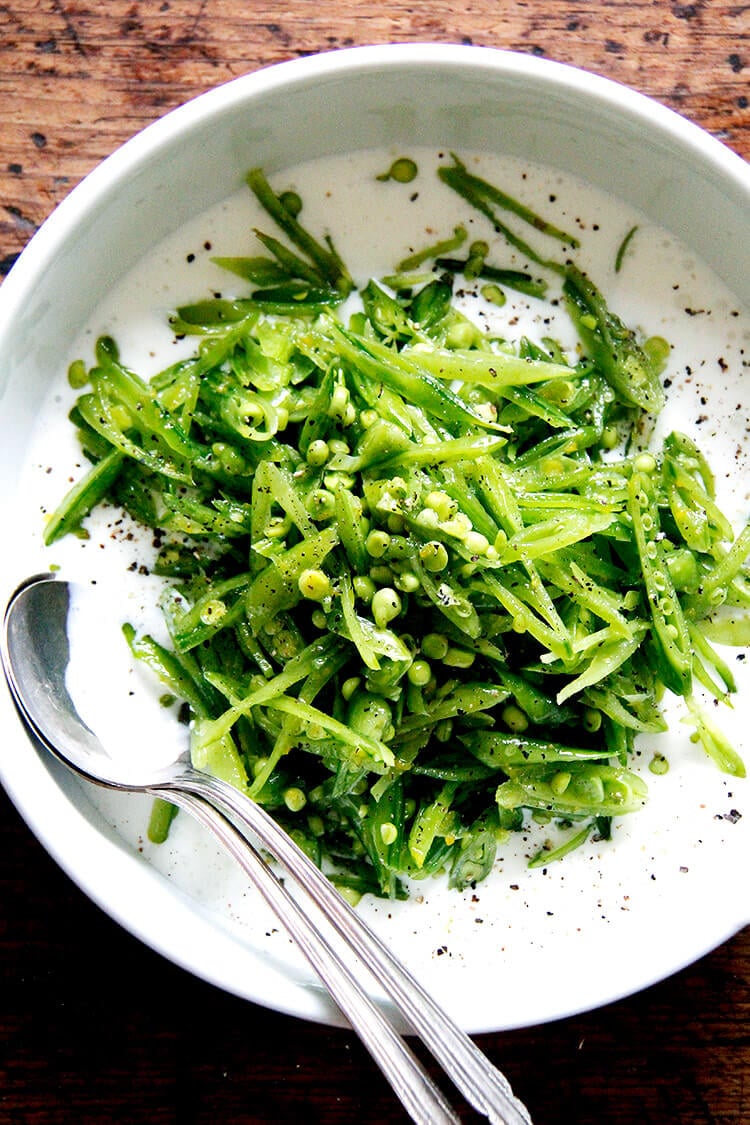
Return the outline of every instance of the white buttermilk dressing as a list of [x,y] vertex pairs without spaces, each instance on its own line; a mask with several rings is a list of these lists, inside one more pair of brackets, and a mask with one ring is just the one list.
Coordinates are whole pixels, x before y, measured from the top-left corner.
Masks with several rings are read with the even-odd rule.
[[[69,538],[47,550],[41,544],[43,513],[53,510],[84,465],[66,414],[76,395],[66,384],[67,363],[78,356],[91,364],[95,339],[104,332],[116,338],[124,362],[146,378],[193,350],[196,340],[175,341],[167,321],[174,306],[214,295],[243,295],[244,283],[212,264],[211,257],[261,253],[252,227],[274,228],[244,189],[161,242],[102,302],[68,357],[61,357],[59,376],[41,413],[22,482],[29,516],[30,570],[59,566],[65,575],[109,590],[106,612],[98,612],[93,625],[73,627],[73,651],[94,655],[71,683],[82,714],[116,754],[161,756],[167,743],[185,746],[186,730],[175,722],[175,711],[156,704],[161,689],[144,669],[133,669],[118,631],[123,618],[166,639],[156,603],[159,581],[145,573],[153,557],[152,537],[112,510],[99,511],[89,522],[90,539]],[[603,292],[613,310],[645,335],[660,334],[671,342],[666,410],[659,428],[685,430],[702,446],[716,473],[720,502],[737,527],[748,518],[748,365],[750,361],[750,318],[715,276],[677,240],[622,203],[569,176],[507,158],[460,154],[470,168],[581,240],[573,256]],[[711,816],[717,802],[726,805],[727,779],[689,746],[683,729],[669,776],[650,780],[652,799],[646,811],[618,822],[613,844],[572,856],[548,875],[526,871],[527,838],[501,848],[497,875],[477,890],[485,906],[495,894],[507,924],[503,943],[523,960],[530,925],[557,941],[575,929],[569,893],[583,916],[593,919],[622,908],[622,900],[659,894],[643,877],[624,890],[624,872],[633,873],[633,859],[651,871],[683,845],[691,868],[700,868],[697,833],[731,833],[734,827]],[[513,268],[526,267],[483,216],[471,211],[435,174],[436,162],[449,156],[431,151],[382,152],[324,159],[270,177],[277,190],[294,188],[305,202],[301,220],[315,234],[329,232],[358,285],[391,272],[405,255],[450,236],[458,222],[464,223],[470,237],[489,241],[491,264]],[[268,920],[233,869],[182,815],[176,820],[168,843],[156,849],[144,841],[149,801],[93,792],[92,798],[121,833],[190,894],[220,915],[220,925],[238,922],[261,944],[270,942]],[[557,338],[574,355],[575,339],[567,314],[548,300],[537,301],[508,290],[504,308],[468,302],[464,309],[498,335]],[[474,923],[479,909],[469,892],[459,896],[436,881],[419,887],[432,925],[449,934],[457,956],[463,940],[488,955],[498,942],[491,924],[467,927],[460,914]],[[424,956],[412,911],[419,897],[409,905],[369,903],[367,909],[381,926],[397,926],[403,955]],[[115,711],[102,707],[100,662],[114,650],[124,698]],[[375,180],[399,154],[414,157],[420,172],[411,184]],[[553,258],[571,252],[532,231],[522,237]],[[748,758],[749,744],[726,708],[717,716]],[[526,880],[545,880],[545,911],[537,910]],[[614,269],[617,250],[628,231],[638,225],[618,274]],[[701,814],[693,795],[696,770],[708,796]],[[682,795],[692,803],[685,817],[674,817]],[[273,955],[288,957],[285,939],[277,939]],[[551,299],[558,283],[549,274]]]

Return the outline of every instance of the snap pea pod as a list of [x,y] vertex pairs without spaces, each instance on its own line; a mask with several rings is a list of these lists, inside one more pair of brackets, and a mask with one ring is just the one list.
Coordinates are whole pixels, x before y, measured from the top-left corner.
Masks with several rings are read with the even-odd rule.
[[322,276],[332,285],[345,295],[352,289],[351,277],[330,243],[326,246],[322,245],[298,220],[285,203],[284,198],[273,191],[262,169],[254,168],[247,173],[246,182],[258,199],[261,205],[276,222],[293,243],[307,255],[318,269],[318,276]]
[[[492,266],[483,261],[474,275],[481,279],[494,282],[530,296],[542,299],[548,290],[547,282],[543,279],[534,277],[526,271],[508,269]],[[471,267],[471,259],[458,259],[446,257],[437,257],[435,263],[437,267],[455,273],[466,275],[467,267]]]
[[688,626],[665,559],[660,537],[660,524],[653,480],[644,473],[634,473],[629,483],[628,494],[628,509],[631,520],[654,631],[663,659],[662,675],[666,684],[678,695],[690,694],[692,682],[692,651]]
[[67,495],[64,503],[56,509],[44,530],[44,542],[48,546],[66,535],[79,529],[82,522],[99,502],[108,496],[119,474],[125,454],[120,449],[114,448],[93,465],[86,475],[73,487]]
[[540,217],[519,201],[481,178],[470,173],[458,157],[452,153],[454,164],[440,168],[438,173],[442,181],[489,218],[496,230],[502,233],[511,245],[529,259],[548,268],[558,268],[554,260],[546,258],[530,246],[522,237],[515,233],[499,218],[498,211],[507,211],[515,215],[535,229],[573,247],[578,247],[578,240]]
[[512,778],[498,786],[497,799],[501,807],[513,807],[521,803],[541,811],[562,817],[571,816],[614,816],[638,810],[647,800],[647,788],[643,780],[634,772],[606,764],[593,763],[573,768],[551,770],[530,766],[516,772]]
[[626,401],[646,411],[657,413],[664,407],[664,394],[656,369],[631,329],[608,307],[596,286],[573,264],[568,264],[565,273],[564,293],[572,316],[587,349],[610,384]]

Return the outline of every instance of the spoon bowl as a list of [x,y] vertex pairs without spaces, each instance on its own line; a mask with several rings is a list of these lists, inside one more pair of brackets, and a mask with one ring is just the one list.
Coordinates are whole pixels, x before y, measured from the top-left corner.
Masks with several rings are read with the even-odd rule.
[[[130,759],[111,756],[80,714],[70,690],[71,649],[68,626],[75,587],[46,573],[28,578],[14,592],[7,606],[3,639],[4,670],[12,695],[25,723],[45,748],[57,758],[94,783],[117,789],[136,790],[175,784],[190,765],[186,751],[180,746],[173,762],[160,760],[156,766],[144,765],[143,756],[135,755]],[[96,597],[89,597],[89,612],[96,613]],[[107,656],[96,652],[97,665]],[[102,681],[112,684],[113,680],[107,675]]]

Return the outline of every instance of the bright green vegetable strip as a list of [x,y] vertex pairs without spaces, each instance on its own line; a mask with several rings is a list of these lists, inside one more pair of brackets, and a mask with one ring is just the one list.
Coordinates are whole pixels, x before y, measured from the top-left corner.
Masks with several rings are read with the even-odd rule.
[[395,761],[394,755],[387,745],[379,739],[372,738],[359,732],[354,732],[347,726],[316,708],[285,695],[272,697],[267,703],[268,707],[294,716],[305,722],[317,724],[325,730],[329,731],[336,739],[356,752],[358,761],[364,762],[368,756],[374,762],[386,767],[392,766]]
[[507,772],[530,765],[577,762],[600,761],[609,758],[608,752],[602,748],[595,749],[564,745],[558,742],[495,731],[483,731],[464,736],[463,740],[468,750],[484,764]]
[[435,581],[433,577],[422,565],[418,558],[413,558],[412,566],[420,581],[425,594],[441,613],[462,632],[472,639],[478,637],[481,632],[481,624],[476,610],[469,599],[455,586],[443,581]]
[[692,654],[688,627],[664,555],[663,547],[659,537],[660,527],[653,481],[643,473],[634,473],[628,485],[628,509],[631,519],[655,635],[664,656],[667,687],[679,694],[688,695],[691,687]]
[[594,763],[575,768],[571,766],[551,770],[544,767],[529,767],[514,774],[513,778],[498,787],[496,798],[501,809],[523,807],[535,809],[561,816],[612,816],[637,811],[647,799],[647,786],[637,774],[619,767]]
[[750,615],[743,614],[739,611],[731,611],[722,606],[719,611],[710,617],[701,620],[701,629],[708,640],[716,643],[737,646],[750,646]]
[[375,649],[367,635],[365,621],[356,613],[351,582],[348,574],[343,574],[340,579],[341,591],[341,601],[344,620],[349,637],[355,645],[365,666],[372,670],[379,670],[381,666]]
[[634,225],[628,231],[624,237],[618,248],[615,259],[615,273],[619,273],[622,267],[626,254],[633,239],[638,230],[638,225]]
[[399,731],[405,733],[461,715],[473,714],[479,711],[489,710],[507,698],[509,693],[504,689],[493,685],[475,684],[456,687],[452,692],[432,707],[429,712],[423,715],[415,715],[401,721]]
[[281,612],[294,606],[299,599],[298,581],[303,571],[319,567],[337,544],[338,534],[334,528],[326,528],[274,558],[253,581],[244,598],[244,610],[253,631],[257,634],[266,622],[273,619]]
[[[545,295],[548,288],[547,282],[540,278],[533,278],[528,272],[494,267],[483,262],[475,276],[485,280],[493,281],[527,295],[542,299]],[[445,269],[453,273],[463,273],[466,277],[466,270],[471,267],[471,259],[462,260],[453,258],[438,257],[435,264],[438,268]]]
[[[727,663],[723,660],[700,630],[694,625],[688,624],[688,630],[693,649],[694,658],[693,663],[693,674],[706,686],[708,690],[718,698],[723,698],[726,694],[736,692],[737,688],[735,677]],[[707,666],[711,667],[717,674],[721,680],[721,684],[717,685],[710,676]]]
[[191,744],[191,760],[196,769],[204,770],[236,787],[242,791],[248,791],[248,775],[242,758],[235,743],[229,735],[209,743]]
[[[527,632],[532,636],[548,651],[563,660],[569,653],[568,638],[546,624],[518,597],[492,574],[487,574],[484,579],[485,584],[510,615],[513,621],[513,628],[518,632]],[[563,701],[558,698],[558,703]]]
[[[274,677],[252,688],[250,692],[238,698],[230,688],[228,693],[232,706],[219,716],[201,724],[200,737],[213,742],[226,735],[241,716],[249,714],[253,707],[263,706],[276,697],[285,693],[298,682],[307,678],[321,663],[335,658],[338,646],[333,638],[326,637],[314,642],[287,663],[284,669]],[[214,684],[221,683],[223,679],[209,673],[206,678]],[[222,690],[227,694],[226,686],[222,684]]]
[[498,837],[500,831],[496,811],[492,811],[484,814],[473,823],[465,837],[460,840],[454,853],[454,857],[449,876],[449,886],[458,890],[462,890],[483,880],[491,871],[496,857]]
[[572,834],[559,846],[551,850],[541,849],[529,862],[529,867],[533,869],[546,866],[561,859],[583,845],[588,839],[594,827],[593,823]]
[[648,697],[636,701],[626,700],[633,705],[629,710],[621,697],[613,691],[589,685],[583,692],[583,698],[589,705],[607,715],[623,729],[632,729],[640,732],[657,733],[668,730],[667,724],[656,703]]
[[505,352],[455,349],[421,348],[406,348],[401,354],[404,361],[408,358],[425,374],[449,381],[461,380],[467,383],[480,385],[490,390],[501,390],[505,387],[545,382],[550,380],[575,378],[576,370],[563,364],[515,356]]
[[295,245],[303,251],[312,261],[326,280],[345,295],[352,290],[352,281],[332,247],[325,247],[312,236],[297,220],[271,188],[265,175],[261,169],[256,168],[247,173],[246,182],[264,208]]
[[[81,416],[92,429],[103,437],[117,450],[124,455],[143,464],[154,472],[159,473],[186,484],[192,483],[192,477],[187,462],[175,460],[160,450],[145,449],[125,433],[113,414],[113,405],[109,399],[103,396],[100,387],[96,392],[83,396],[77,404]],[[128,417],[125,424],[129,427],[133,417]]]
[[697,704],[693,697],[689,696],[686,700],[691,721],[695,728],[696,734],[706,752],[723,772],[741,778],[746,777],[746,766],[735,750],[704,709]]
[[44,529],[44,541],[47,546],[79,528],[82,521],[110,491],[119,473],[124,454],[117,449],[113,449],[93,466],[88,472],[67,494],[63,501],[51,515]]
[[750,523],[741,530],[731,547],[709,571],[701,577],[697,594],[685,598],[686,610],[691,619],[698,620],[722,604],[727,599],[727,591],[731,584],[735,580],[750,554]]
[[453,154],[454,166],[440,168],[438,174],[444,182],[489,219],[497,231],[501,233],[512,246],[532,261],[555,269],[557,264],[543,257],[499,219],[497,209],[510,211],[537,230],[574,247],[578,245],[577,240],[544,220],[518,201],[482,179],[471,174],[457,157]]
[[625,401],[652,413],[658,413],[664,405],[664,393],[657,375],[645,352],[636,341],[635,335],[607,305],[598,289],[578,268],[571,264],[566,267],[564,290],[570,312],[575,322],[585,348],[613,388],[622,396]]
[[267,285],[288,280],[290,275],[288,271],[279,263],[263,256],[245,257],[215,257],[211,259],[216,265],[258,285]]
[[161,604],[167,623],[172,641],[179,653],[184,653],[202,644],[237,621],[243,612],[242,598],[250,583],[250,575],[240,574],[213,585],[190,606],[186,607],[183,590],[168,589],[163,594]]
[[614,632],[625,638],[632,636],[632,625],[622,611],[622,601],[619,595],[595,582],[577,563],[570,561],[568,569],[553,560],[541,560],[538,564],[542,575],[554,584],[555,588],[573,597],[577,603],[585,607],[608,624]]
[[402,785],[399,778],[390,781],[386,790],[371,807],[371,813],[363,834],[365,845],[371,858],[380,885],[381,893],[391,898],[396,896],[398,887],[397,872],[401,867],[400,858],[403,845],[404,801]]
[[439,463],[464,460],[485,454],[491,455],[507,444],[507,438],[487,436],[483,438],[476,437],[468,438],[448,439],[435,444],[410,445],[406,448],[379,461],[380,468],[415,465],[435,465]]
[[282,268],[286,273],[288,277],[302,279],[313,285],[321,282],[321,271],[306,262],[277,239],[261,231],[256,228],[254,232],[259,241],[274,255]]
[[561,704],[586,688],[599,683],[619,669],[635,652],[640,645],[645,630],[641,629],[634,631],[632,636],[624,639],[619,637],[606,640],[596,648],[586,668],[557,693],[557,702]]
[[133,655],[148,664],[162,682],[167,686],[180,698],[188,702],[194,714],[200,717],[207,717],[216,710],[217,701],[214,693],[202,678],[199,667],[188,654],[178,654],[170,651],[147,635],[138,635],[131,624],[127,623],[123,626],[123,635]]
[[170,825],[178,810],[176,806],[161,798],[156,798],[153,803],[149,820],[147,832],[148,839],[155,844],[163,844],[168,837]]
[[500,562],[504,565],[527,559],[537,560],[553,554],[557,551],[588,538],[592,535],[607,530],[613,523],[616,517],[611,513],[591,513],[576,511],[561,512],[550,519],[529,525],[517,533],[513,538],[500,552]]
[[444,824],[457,788],[457,782],[447,782],[435,799],[421,808],[415,817],[409,834],[408,843],[409,851],[418,868],[422,868],[435,839],[439,835]]

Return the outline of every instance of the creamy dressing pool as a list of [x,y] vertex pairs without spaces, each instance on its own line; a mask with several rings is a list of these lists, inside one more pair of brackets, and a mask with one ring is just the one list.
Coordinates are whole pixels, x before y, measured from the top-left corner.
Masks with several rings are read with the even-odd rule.
[[[186,746],[186,735],[146,670],[132,666],[118,629],[126,619],[166,640],[156,603],[160,581],[147,573],[154,554],[152,539],[119,513],[105,508],[89,520],[89,539],[70,537],[46,550],[41,541],[44,513],[51,511],[85,468],[66,414],[75,396],[65,381],[68,362],[79,357],[90,364],[96,338],[105,332],[117,339],[124,362],[146,378],[194,350],[195,340],[175,340],[167,321],[174,306],[217,294],[243,295],[244,283],[212,264],[211,257],[260,253],[252,228],[274,229],[249,192],[243,189],[160,243],[102,302],[68,356],[61,356],[58,379],[40,414],[23,477],[20,538],[28,544],[28,573],[56,566],[67,576],[108,591],[93,613],[74,614],[73,656],[82,655],[81,669],[70,681],[82,715],[114,753],[164,761]],[[420,884],[409,904],[366,902],[362,907],[378,927],[392,932],[407,961],[431,961],[450,977],[466,959],[512,953],[517,965],[531,964],[538,949],[575,940],[578,956],[587,957],[580,933],[596,937],[608,917],[644,907],[655,917],[690,909],[686,879],[668,903],[659,880],[680,866],[700,879],[703,836],[734,851],[741,826],[719,813],[740,803],[746,786],[720,774],[688,741],[676,709],[666,751],[672,767],[666,778],[650,778],[651,800],[646,812],[618,821],[612,844],[591,846],[544,873],[526,870],[526,857],[538,844],[521,834],[502,849],[495,873],[474,892],[447,892],[440,881]],[[715,275],[680,242],[619,201],[570,176],[512,159],[459,153],[468,166],[581,240],[574,258],[602,290],[612,309],[644,334],[665,336],[672,346],[666,377],[668,403],[657,430],[683,429],[705,450],[716,474],[720,502],[737,527],[749,517],[748,365],[750,361],[750,318]],[[528,265],[436,176],[435,169],[449,154],[418,150],[405,154],[385,151],[322,159],[271,177],[275,189],[295,189],[305,201],[301,219],[314,234],[329,232],[358,285],[391,272],[404,256],[449,236],[460,221],[470,237],[489,241],[491,264],[518,269]],[[178,816],[167,844],[154,848],[144,839],[150,801],[92,790],[91,799],[126,841],[210,911],[304,978],[306,972],[233,867],[185,816]],[[548,300],[527,299],[509,289],[502,309],[467,297],[463,308],[492,333],[538,340],[549,335],[574,350],[574,334],[551,280]],[[740,679],[740,702],[734,714],[723,708],[717,717],[748,759],[750,747],[739,718],[750,695],[746,664],[733,650],[728,656]],[[413,157],[420,172],[410,184],[376,180],[399,154]],[[102,688],[105,659],[122,691],[115,708]],[[562,255],[557,245],[533,234],[523,236],[553,257]],[[632,227],[638,228],[616,273],[616,251]]]

